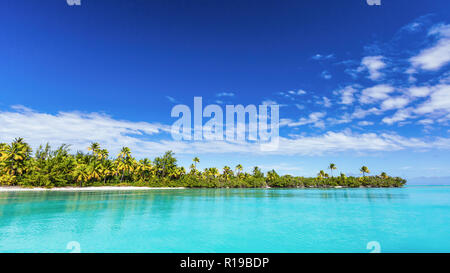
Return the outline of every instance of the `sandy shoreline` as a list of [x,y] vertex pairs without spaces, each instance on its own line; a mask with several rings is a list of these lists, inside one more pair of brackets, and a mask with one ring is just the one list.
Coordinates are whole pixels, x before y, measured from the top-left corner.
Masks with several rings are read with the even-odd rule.
[[183,187],[145,187],[123,186],[99,186],[97,187],[70,187],[48,188],[33,188],[11,187],[0,187],[0,192],[25,191],[106,191],[141,190],[146,190],[169,189],[186,189]]

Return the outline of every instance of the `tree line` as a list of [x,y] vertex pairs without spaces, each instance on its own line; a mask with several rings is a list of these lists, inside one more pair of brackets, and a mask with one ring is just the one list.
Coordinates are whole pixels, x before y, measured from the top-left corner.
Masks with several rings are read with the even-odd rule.
[[306,187],[313,188],[342,187],[402,187],[407,181],[399,177],[390,177],[384,172],[378,175],[369,176],[370,172],[367,166],[360,167],[361,177],[347,176],[341,172],[339,176],[333,176],[333,171],[337,170],[337,166],[333,162],[328,166],[331,176],[323,170],[320,170],[316,177],[308,177],[285,175],[280,176],[274,169],[265,173],[256,165],[249,174],[240,163],[234,169],[225,165],[220,172],[216,167],[207,168],[202,171],[196,168],[201,159],[195,157],[189,169],[177,165],[177,161],[172,151],[167,151],[164,155],[157,157],[152,160],[146,158],[138,160],[132,156],[131,151],[128,147],[123,147],[115,158],[110,157],[108,150],[104,149],[97,143],[92,143],[88,148],[87,154],[81,151],[71,154],[68,145],[64,144],[53,150],[49,144],[39,147],[33,154],[30,146],[21,138],[16,138],[10,143],[0,143],[0,185],[7,186],[39,187],[92,186],[112,185],[121,186],[125,185],[159,187],[194,187],[217,188],[252,188],[275,187],[300,188]]

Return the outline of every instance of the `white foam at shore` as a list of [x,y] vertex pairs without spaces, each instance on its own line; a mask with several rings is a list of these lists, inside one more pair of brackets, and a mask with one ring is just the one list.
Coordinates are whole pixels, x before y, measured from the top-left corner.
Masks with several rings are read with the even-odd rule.
[[0,192],[23,191],[103,191],[138,190],[144,190],[167,189],[186,189],[183,187],[145,187],[125,186],[100,186],[96,187],[71,187],[49,188],[32,188],[10,187],[0,187]]

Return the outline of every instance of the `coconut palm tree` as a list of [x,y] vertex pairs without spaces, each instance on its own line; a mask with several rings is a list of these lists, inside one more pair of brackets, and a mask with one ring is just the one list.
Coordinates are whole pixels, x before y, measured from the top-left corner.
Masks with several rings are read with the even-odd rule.
[[214,167],[210,168],[210,174],[215,178],[219,176],[220,174],[218,168]]
[[177,160],[174,156],[174,154],[172,151],[168,151],[161,157],[156,157],[153,162],[156,169],[156,171],[159,177],[164,177],[170,173],[174,171],[177,166]]
[[118,158],[124,159],[127,158],[131,157],[131,150],[127,147],[122,147],[122,148],[119,154],[118,153]]
[[334,163],[330,163],[328,167],[328,169],[330,169],[331,175],[333,178],[333,170],[336,170],[337,168],[337,167]]
[[366,172],[367,174],[371,172],[370,171],[367,166],[363,166],[360,168],[360,172],[364,175],[362,176],[365,177]]
[[31,148],[28,144],[24,142],[23,138],[17,138],[9,145],[3,144],[1,148],[2,150],[1,155],[3,168],[5,169],[8,174],[12,176],[21,175],[25,172],[26,168],[26,161],[30,158],[31,154]]
[[264,177],[264,175],[260,168],[256,166],[253,169],[252,175],[254,175],[252,176],[256,178],[260,178]]
[[238,177],[239,177],[243,169],[243,166],[240,164],[239,163],[236,167],[236,172]]
[[89,176],[87,168],[88,167],[84,164],[79,164],[75,169],[74,174],[73,174],[76,181],[79,182],[80,187],[82,187],[82,183],[84,182],[85,183],[89,180]]
[[382,172],[380,175],[381,178],[385,179],[389,178],[389,177],[386,172]]
[[0,161],[4,161],[5,160],[7,156],[7,152],[6,152],[9,145],[5,143],[0,143]]
[[143,158],[145,159],[141,159],[137,165],[135,172],[139,175],[141,179],[146,179],[144,178],[150,175],[153,167],[151,162],[152,161],[147,158]]
[[97,157],[98,152],[100,151],[100,147],[99,143],[95,142],[93,142],[88,148],[89,151],[92,151],[93,155]]
[[279,176],[273,168],[272,170],[267,172],[267,180],[268,182],[272,182],[279,178]]
[[127,147],[123,147],[118,155],[118,166],[117,166],[119,171],[122,171],[121,182],[122,182],[126,171],[127,173],[132,170],[132,165],[131,150]]
[[233,173],[230,167],[228,166],[224,166],[223,171],[223,175],[225,179],[225,183],[227,181],[229,177],[230,177],[234,174]]
[[318,178],[324,178],[325,176],[325,172],[322,170],[321,169],[317,175]]
[[193,163],[189,166],[190,172],[190,174],[194,175],[198,173],[197,172],[196,167],[194,163]]
[[109,153],[107,149],[101,149],[99,150],[98,151],[98,159],[100,160],[104,160],[108,158],[109,154]]
[[96,164],[91,164],[87,166],[88,180],[99,180],[101,177],[101,170],[100,165]]
[[196,169],[196,164],[200,162],[199,158],[198,157],[194,157],[193,160],[195,167]]
[[111,161],[109,160],[105,160],[100,164],[99,169],[101,178],[103,178],[103,183],[106,184],[107,177],[114,173],[113,168],[114,167]]

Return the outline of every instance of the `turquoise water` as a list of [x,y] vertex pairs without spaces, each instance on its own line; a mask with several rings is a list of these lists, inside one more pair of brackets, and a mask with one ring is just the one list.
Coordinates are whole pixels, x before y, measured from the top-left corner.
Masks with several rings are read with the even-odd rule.
[[417,186],[398,189],[203,189],[100,192],[0,192],[0,252],[71,252],[66,247],[70,241],[78,241],[81,252],[370,252],[366,247],[368,243],[374,241],[378,243],[382,252],[450,252],[450,186]]

